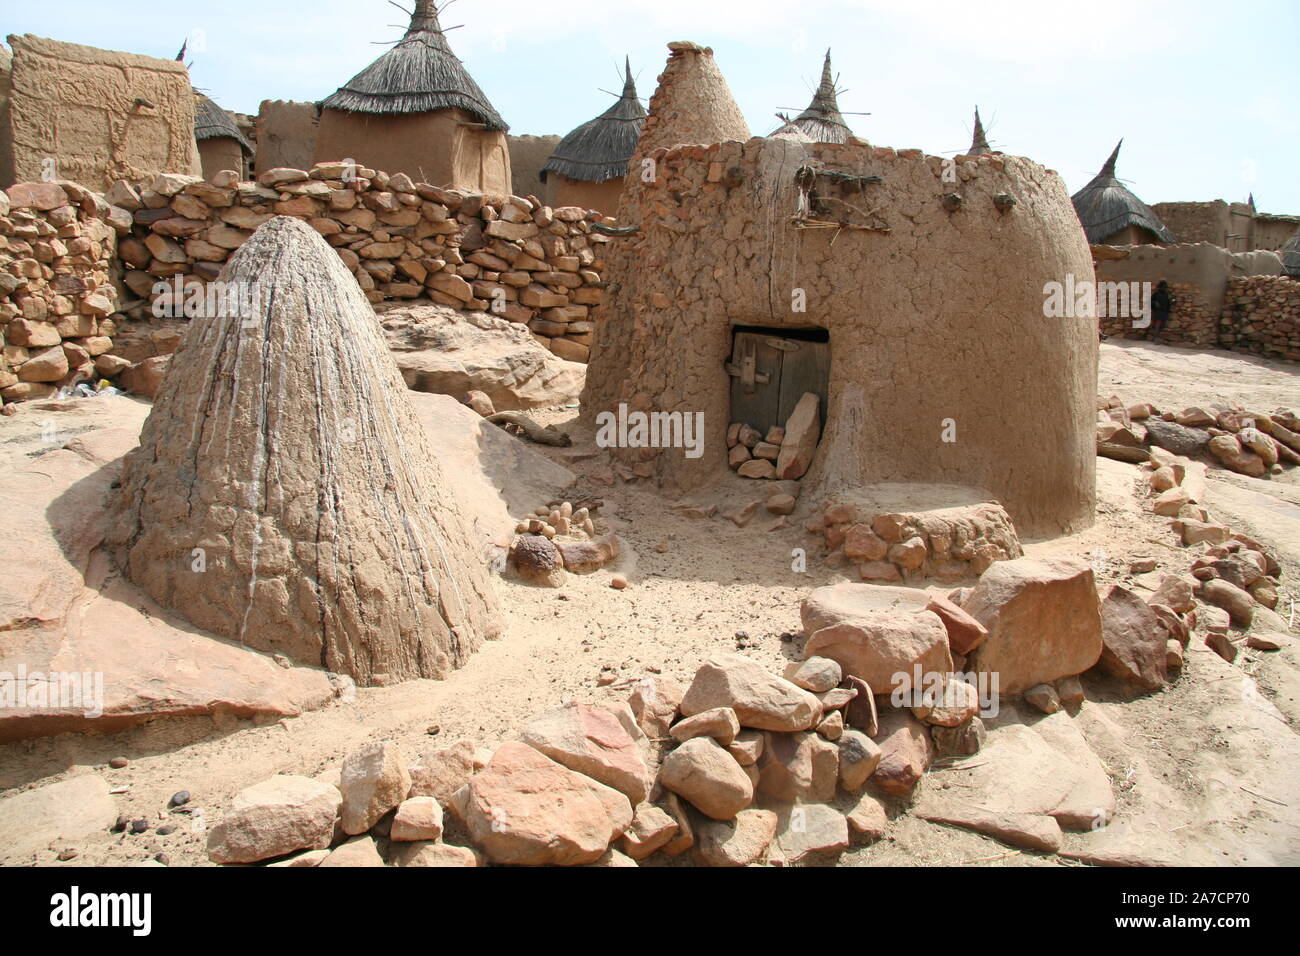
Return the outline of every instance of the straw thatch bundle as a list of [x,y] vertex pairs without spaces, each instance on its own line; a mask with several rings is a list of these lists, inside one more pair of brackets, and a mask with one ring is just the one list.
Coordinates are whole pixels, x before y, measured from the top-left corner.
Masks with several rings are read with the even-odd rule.
[[471,113],[489,129],[504,132],[509,128],[453,53],[442,30],[433,0],[417,0],[410,24],[402,40],[323,101],[322,108],[370,114],[409,114],[459,108]]
[[811,137],[798,126],[786,114],[777,113],[778,118],[783,121],[783,125],[769,135],[768,139],[778,139],[807,144],[814,142]]
[[210,98],[201,94],[196,96],[195,120],[194,129],[196,140],[202,141],[207,139],[228,138],[237,140],[245,156],[252,156],[255,150],[240,130],[231,116]]
[[792,122],[814,142],[846,143],[853,135],[838,107],[836,87],[831,67],[831,56],[829,48],[825,57],[820,84],[809,106]]
[[1071,198],[1090,244],[1100,244],[1116,233],[1130,226],[1138,226],[1154,234],[1160,242],[1176,242],[1173,235],[1154,212],[1118,180],[1115,170],[1122,139],[1099,173],[1081,190]]
[[647,114],[638,97],[628,59],[626,63],[625,84],[622,94],[611,107],[599,116],[579,126],[562,139],[539,174],[543,184],[551,172],[571,179],[597,183],[626,177],[629,162],[639,140]]

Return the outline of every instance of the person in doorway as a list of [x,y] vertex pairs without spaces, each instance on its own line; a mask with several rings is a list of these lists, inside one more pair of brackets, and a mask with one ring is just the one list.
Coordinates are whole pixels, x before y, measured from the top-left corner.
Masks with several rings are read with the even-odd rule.
[[1151,343],[1160,344],[1161,337],[1168,323],[1175,302],[1169,292],[1167,280],[1160,280],[1151,297]]

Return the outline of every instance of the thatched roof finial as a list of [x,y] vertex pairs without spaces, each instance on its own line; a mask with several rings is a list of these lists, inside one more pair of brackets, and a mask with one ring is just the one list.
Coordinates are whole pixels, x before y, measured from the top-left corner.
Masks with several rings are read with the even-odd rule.
[[988,153],[992,151],[989,145],[981,119],[978,108],[976,106],[974,118],[974,130],[971,149],[968,152],[969,155],[980,155]]
[[423,32],[442,33],[437,8],[434,0],[416,0],[410,23],[404,38]]
[[814,142],[846,143],[853,134],[840,111],[837,100],[837,93],[831,60],[831,50],[827,48],[820,83],[809,106],[792,122]]
[[1116,169],[1117,159],[1124,140],[1121,138],[1101,170],[1098,175],[1100,177],[1104,176],[1113,178],[1116,177]]

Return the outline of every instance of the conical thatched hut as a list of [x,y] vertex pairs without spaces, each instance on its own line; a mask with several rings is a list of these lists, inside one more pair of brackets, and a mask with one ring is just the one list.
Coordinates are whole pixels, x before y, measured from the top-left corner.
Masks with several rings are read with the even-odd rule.
[[317,162],[351,159],[364,166],[395,173],[404,172],[417,181],[496,194],[510,194],[511,179],[505,123],[451,49],[441,28],[434,0],[418,0],[404,38],[322,102],[314,157]]
[[845,143],[854,135],[841,114],[837,101],[837,92],[831,64],[831,51],[827,49],[820,83],[809,106],[793,120],[793,124],[801,130],[814,142]]
[[783,121],[781,125],[766,138],[784,140],[808,144],[814,142],[811,137],[798,126],[787,115],[778,113],[777,118]]
[[351,676],[362,685],[446,676],[500,628],[488,569],[419,419],[368,302],[334,250],[306,222],[283,216],[268,220],[242,245],[220,274],[227,288],[251,291],[217,312],[191,321],[141,433],[140,445],[125,462],[106,540],[124,573],[163,606],[174,609],[195,625],[246,645]]
[[972,144],[967,154],[970,155],[981,155],[993,152],[989,145],[981,119],[978,108],[976,106],[974,117],[974,130],[972,140]]
[[1099,173],[1081,190],[1071,198],[1088,240],[1091,245],[1129,245],[1176,242],[1175,238],[1156,213],[1120,182],[1116,175],[1117,158],[1122,143],[1121,139]]
[[540,172],[542,183],[554,174],[557,181],[555,205],[598,210],[612,216],[616,212],[629,162],[640,138],[647,112],[640,102],[628,60],[625,67],[625,81],[622,94],[611,107],[599,116],[579,126],[562,139]]
[[195,118],[195,134],[204,178],[210,180],[217,173],[223,170],[236,170],[242,179],[246,178],[249,171],[249,164],[254,154],[253,146],[239,129],[233,118],[209,97],[196,93]]

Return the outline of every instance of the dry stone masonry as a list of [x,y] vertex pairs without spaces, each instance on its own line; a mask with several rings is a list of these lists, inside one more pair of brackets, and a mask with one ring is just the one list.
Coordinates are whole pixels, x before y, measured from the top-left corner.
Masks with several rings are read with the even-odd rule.
[[0,360],[0,398],[7,402],[50,397],[62,386],[114,375],[129,363],[108,354],[119,323],[113,318],[118,302],[112,274],[119,235],[129,230],[129,215],[109,205],[102,196],[70,182],[19,183],[0,195],[0,327],[3,331],[3,356]]

